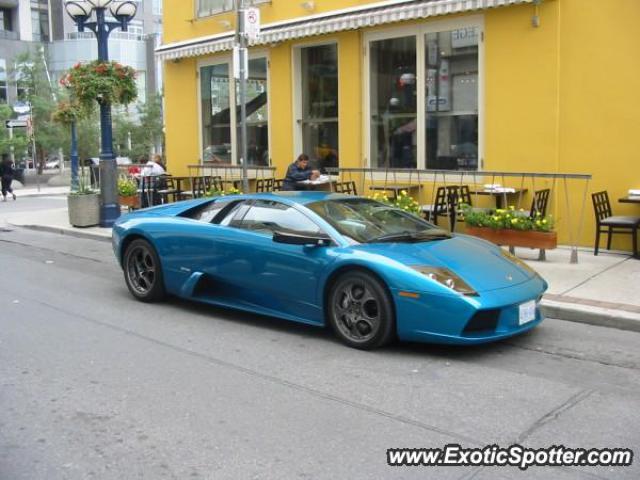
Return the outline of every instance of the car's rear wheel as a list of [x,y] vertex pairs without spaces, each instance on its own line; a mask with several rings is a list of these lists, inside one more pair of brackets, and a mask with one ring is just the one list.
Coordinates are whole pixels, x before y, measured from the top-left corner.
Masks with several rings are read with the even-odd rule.
[[389,295],[384,285],[374,276],[364,271],[354,271],[340,276],[331,287],[328,299],[328,315],[330,324],[340,340],[350,346],[361,349],[371,349],[379,347],[393,340],[395,328],[394,309]]
[[162,300],[165,295],[164,283],[159,258],[153,246],[147,241],[143,239],[136,239],[128,245],[125,252],[123,261],[125,281],[129,290],[133,296],[139,300],[146,302],[152,302]]

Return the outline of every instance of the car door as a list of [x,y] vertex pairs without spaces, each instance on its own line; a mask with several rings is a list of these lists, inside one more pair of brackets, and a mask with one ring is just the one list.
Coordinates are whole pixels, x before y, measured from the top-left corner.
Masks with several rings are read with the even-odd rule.
[[171,221],[172,229],[159,224],[157,233],[159,253],[162,259],[165,273],[165,281],[170,291],[177,294],[190,295],[191,286],[188,282],[194,274],[203,273],[224,260],[216,246],[218,236],[224,239],[224,228],[212,222],[218,215],[224,216],[231,212],[236,212],[241,202],[220,198],[199,206],[185,213],[186,214]]
[[235,216],[228,223],[232,230],[237,231],[233,243],[223,247],[228,255],[228,262],[219,266],[217,273],[231,280],[251,301],[266,309],[303,318],[313,323],[323,323],[322,313],[320,280],[322,273],[333,260],[332,246],[308,246],[277,243],[273,241],[273,234],[275,230],[302,234],[307,233],[320,233],[321,229],[311,218],[294,206],[271,200],[254,200],[244,214]]

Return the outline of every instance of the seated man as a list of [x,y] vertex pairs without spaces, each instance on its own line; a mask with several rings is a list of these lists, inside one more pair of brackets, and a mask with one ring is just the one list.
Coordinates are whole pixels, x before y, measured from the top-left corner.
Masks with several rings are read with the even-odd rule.
[[283,184],[282,190],[286,191],[299,190],[304,190],[304,186],[297,183],[306,180],[314,180],[318,178],[321,173],[317,170],[312,170],[309,166],[309,157],[305,154],[301,154],[288,168]]

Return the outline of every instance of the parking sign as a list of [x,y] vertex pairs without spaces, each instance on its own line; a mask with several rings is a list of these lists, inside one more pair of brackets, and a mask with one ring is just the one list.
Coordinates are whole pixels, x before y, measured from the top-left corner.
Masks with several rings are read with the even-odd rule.
[[256,41],[260,33],[260,10],[257,8],[249,8],[245,10],[244,16],[245,14],[244,20],[245,32],[249,40]]

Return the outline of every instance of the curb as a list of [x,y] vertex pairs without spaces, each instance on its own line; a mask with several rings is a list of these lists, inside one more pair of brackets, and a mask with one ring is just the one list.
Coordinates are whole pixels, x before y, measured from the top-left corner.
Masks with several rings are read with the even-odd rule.
[[25,192],[23,193],[19,190],[13,190],[16,194],[18,199],[21,198],[29,198],[43,196],[67,196],[69,192],[48,192],[44,191],[38,192]]
[[59,227],[39,225],[18,225],[9,223],[12,227],[29,229],[36,231],[40,231],[59,234],[79,238],[101,241],[111,243],[111,237],[108,237],[94,233],[73,230]]
[[552,301],[543,299],[541,302],[541,308],[545,316],[555,319],[598,326],[608,328],[612,328],[629,331],[640,332],[640,315],[621,310],[591,306],[586,306],[573,303]]

